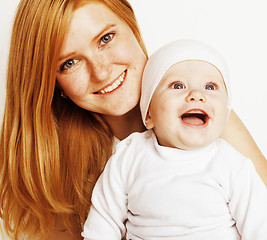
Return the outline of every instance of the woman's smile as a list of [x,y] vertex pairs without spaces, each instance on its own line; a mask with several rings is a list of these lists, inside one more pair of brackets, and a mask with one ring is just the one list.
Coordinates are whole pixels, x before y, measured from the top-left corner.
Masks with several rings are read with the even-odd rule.
[[105,94],[110,93],[120,88],[123,84],[126,78],[126,76],[127,70],[125,70],[119,77],[98,91],[93,93],[96,94]]

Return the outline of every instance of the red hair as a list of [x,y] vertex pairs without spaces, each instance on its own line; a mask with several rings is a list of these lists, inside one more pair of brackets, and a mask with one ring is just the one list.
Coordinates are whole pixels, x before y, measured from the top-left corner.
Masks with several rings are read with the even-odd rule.
[[[90,207],[90,200],[93,187],[105,164],[112,152],[113,135],[109,127],[98,114],[81,109],[70,100],[61,98],[59,91],[56,86],[56,68],[59,54],[73,11],[91,0],[22,0],[18,7],[13,27],[12,38],[10,46],[5,109],[0,138],[0,216],[4,221],[4,227],[13,239],[28,236],[32,238],[36,236],[43,237],[55,226],[57,221],[62,222],[67,230],[75,234],[80,234]],[[98,0],[106,5],[129,25],[145,54],[146,52],[133,11],[129,3],[124,0]]]

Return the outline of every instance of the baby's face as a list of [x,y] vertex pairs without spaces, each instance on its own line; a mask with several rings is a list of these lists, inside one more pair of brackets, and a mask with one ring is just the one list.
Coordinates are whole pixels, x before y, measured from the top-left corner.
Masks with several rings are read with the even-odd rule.
[[148,129],[153,128],[157,136],[160,145],[182,149],[191,150],[206,146],[219,137],[222,132],[227,120],[228,111],[227,107],[228,97],[223,78],[217,68],[207,62],[196,60],[190,60],[179,62],[168,69],[161,80],[154,93],[151,101],[146,123]]

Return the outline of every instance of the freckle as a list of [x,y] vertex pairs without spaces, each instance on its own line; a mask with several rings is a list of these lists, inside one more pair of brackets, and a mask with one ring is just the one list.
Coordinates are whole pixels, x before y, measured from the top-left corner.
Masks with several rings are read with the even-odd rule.
[[163,106],[159,109],[164,112],[166,111],[166,108],[167,107]]

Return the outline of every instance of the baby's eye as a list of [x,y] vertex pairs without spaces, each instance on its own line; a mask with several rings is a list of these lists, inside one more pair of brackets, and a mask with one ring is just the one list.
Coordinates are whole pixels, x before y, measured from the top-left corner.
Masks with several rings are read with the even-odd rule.
[[176,83],[175,83],[171,85],[171,88],[176,89],[185,89],[186,88],[184,84],[180,82]]
[[204,87],[204,89],[209,90],[216,90],[217,88],[217,84],[213,83],[207,83]]
[[114,37],[114,33],[109,33],[107,34],[102,37],[101,36],[100,43],[100,47],[101,47],[106,44],[110,42],[113,38]]
[[79,60],[69,59],[63,63],[60,68],[61,73],[62,72],[67,70],[74,66],[78,61]]

